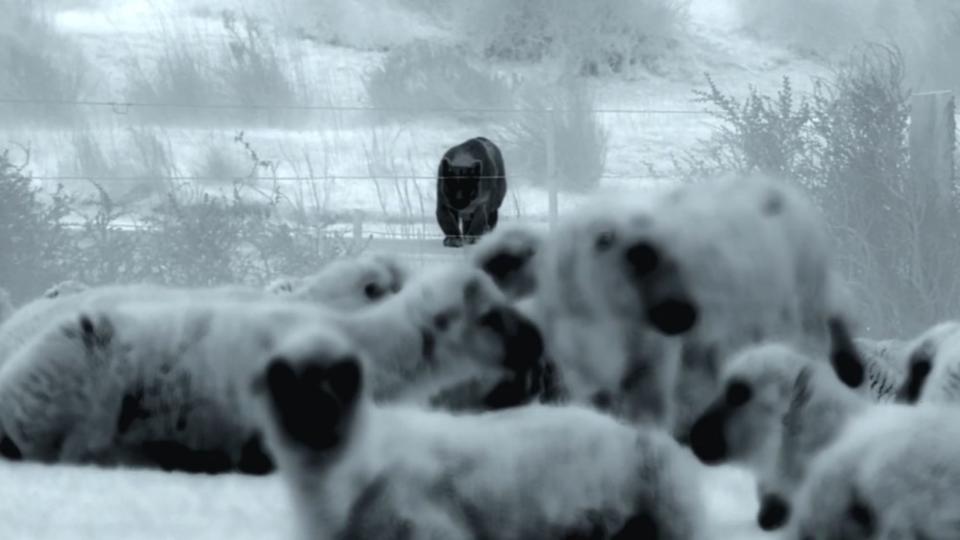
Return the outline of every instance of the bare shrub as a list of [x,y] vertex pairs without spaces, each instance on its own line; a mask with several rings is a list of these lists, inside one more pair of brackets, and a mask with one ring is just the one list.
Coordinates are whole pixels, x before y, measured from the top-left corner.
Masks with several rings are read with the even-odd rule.
[[15,301],[19,302],[38,295],[51,284],[61,280],[71,266],[72,243],[61,221],[69,212],[70,199],[60,186],[49,199],[32,181],[25,169],[29,161],[29,151],[22,164],[14,163],[7,149],[0,152],[0,254],[0,286],[11,293]]
[[796,96],[786,78],[776,97],[763,96],[754,89],[743,102],[724,94],[712,83],[699,97],[712,105],[722,124],[698,152],[678,162],[682,170],[691,178],[718,171],[761,171],[777,174],[804,186],[824,210],[837,242],[838,262],[854,292],[866,329],[880,336],[911,335],[939,320],[954,316],[960,309],[960,279],[954,270],[960,265],[960,207],[956,200],[945,201],[932,186],[933,179],[911,176],[907,134],[909,115],[909,94],[904,87],[904,63],[897,49],[877,45],[860,49],[838,68],[830,80],[816,80],[813,95],[806,97]]
[[674,47],[685,32],[687,18],[687,2],[680,0],[614,0],[603,2],[584,2],[577,0],[492,0],[487,2],[470,4],[469,15],[463,18],[460,30],[468,43],[476,43],[486,56],[519,61],[538,61],[548,58],[562,58],[574,62],[582,74],[595,75],[629,73],[637,68],[650,69]]

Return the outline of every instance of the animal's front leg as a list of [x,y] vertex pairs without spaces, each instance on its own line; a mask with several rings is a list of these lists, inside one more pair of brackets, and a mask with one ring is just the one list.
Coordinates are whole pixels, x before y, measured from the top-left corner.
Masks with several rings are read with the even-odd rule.
[[461,247],[463,243],[462,233],[458,221],[458,216],[456,211],[438,203],[436,214],[438,223],[445,236],[442,244],[447,247]]
[[482,205],[477,208],[466,218],[464,223],[465,239],[467,243],[474,243],[484,234],[489,231],[487,210],[486,205]]

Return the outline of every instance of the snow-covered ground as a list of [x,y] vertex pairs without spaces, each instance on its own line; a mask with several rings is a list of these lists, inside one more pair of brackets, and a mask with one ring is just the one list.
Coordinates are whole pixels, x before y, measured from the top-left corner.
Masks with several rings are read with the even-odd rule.
[[[100,469],[89,467],[51,466],[0,462],[0,538],[12,540],[80,540],[125,540],[184,539],[286,540],[294,537],[294,525],[287,492],[278,476],[252,477],[236,475],[205,476],[137,470]],[[704,469],[707,487],[704,493],[710,520],[710,540],[776,540],[779,536],[761,532],[753,523],[756,504],[751,478],[745,473],[731,468]]]

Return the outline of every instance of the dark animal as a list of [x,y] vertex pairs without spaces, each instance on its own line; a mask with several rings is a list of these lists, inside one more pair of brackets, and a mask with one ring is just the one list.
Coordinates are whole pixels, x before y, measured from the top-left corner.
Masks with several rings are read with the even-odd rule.
[[504,163],[500,150],[495,144],[482,136],[468,140],[447,150],[440,162],[437,181],[437,203],[436,216],[440,227],[445,235],[443,245],[449,247],[460,247],[465,243],[473,243],[482,235],[494,229],[498,220],[498,210],[505,196],[507,187]]

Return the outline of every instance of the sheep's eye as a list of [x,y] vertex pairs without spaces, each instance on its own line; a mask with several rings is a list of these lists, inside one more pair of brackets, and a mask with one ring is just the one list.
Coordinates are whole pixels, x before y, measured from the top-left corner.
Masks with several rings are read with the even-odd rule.
[[376,300],[380,298],[384,295],[384,290],[378,285],[374,283],[369,283],[364,287],[364,292],[368,299],[372,300]]
[[597,235],[595,242],[595,246],[597,250],[601,251],[605,251],[610,249],[613,245],[615,240],[615,234],[611,231],[603,231]]
[[434,316],[433,322],[434,326],[439,332],[443,332],[447,330],[450,326],[456,316],[456,313],[449,311],[445,311]]
[[752,396],[751,388],[745,383],[741,381],[733,381],[728,386],[726,392],[726,402],[728,406],[735,407],[742,406],[750,400]]

